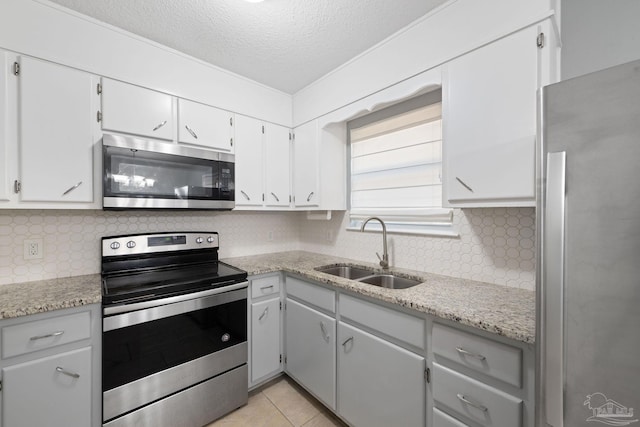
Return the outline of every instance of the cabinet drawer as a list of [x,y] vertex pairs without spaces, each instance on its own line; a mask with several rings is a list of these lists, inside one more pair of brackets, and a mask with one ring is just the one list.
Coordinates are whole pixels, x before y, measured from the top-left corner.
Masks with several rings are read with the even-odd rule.
[[280,292],[280,275],[265,277],[251,280],[251,298],[257,298],[268,295],[275,294]]
[[435,408],[433,410],[433,427],[468,427],[467,425],[458,420]]
[[286,291],[287,295],[296,297],[328,312],[335,313],[335,292],[326,288],[291,277],[287,277]]
[[448,408],[475,421],[486,427],[519,427],[522,423],[522,400],[501,391],[478,381],[435,363],[433,363],[433,397],[435,406],[441,408]]
[[342,318],[347,318],[385,334],[403,341],[421,349],[425,349],[425,320],[420,318],[388,308],[365,302],[347,295],[340,295],[340,313]]
[[522,378],[522,353],[520,349],[438,324],[434,324],[432,336],[432,347],[436,358],[441,357],[454,361],[474,370],[521,388]]
[[4,327],[2,330],[2,357],[7,358],[84,339],[90,338],[90,311],[35,321]]

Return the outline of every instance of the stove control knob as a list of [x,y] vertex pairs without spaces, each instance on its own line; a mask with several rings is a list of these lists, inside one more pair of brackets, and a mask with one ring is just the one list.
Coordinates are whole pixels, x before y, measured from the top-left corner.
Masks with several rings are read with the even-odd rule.
[[111,243],[110,246],[111,249],[116,250],[120,248],[120,243],[116,241],[116,242]]
[[195,242],[199,244],[203,243],[204,239],[201,237],[197,237],[195,241],[197,241]]
[[211,236],[210,235],[207,239],[208,244],[209,243],[213,243],[214,242],[214,238]]
[[126,244],[127,248],[131,248],[130,249],[135,247],[136,245],[137,244],[133,241],[128,241]]

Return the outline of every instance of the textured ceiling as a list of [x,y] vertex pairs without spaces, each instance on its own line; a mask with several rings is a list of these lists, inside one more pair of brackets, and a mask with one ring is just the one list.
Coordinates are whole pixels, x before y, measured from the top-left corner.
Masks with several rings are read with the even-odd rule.
[[288,93],[294,93],[338,66],[371,47],[439,5],[446,0],[266,0],[261,3],[249,3],[243,0],[51,0],[56,3],[231,71]]

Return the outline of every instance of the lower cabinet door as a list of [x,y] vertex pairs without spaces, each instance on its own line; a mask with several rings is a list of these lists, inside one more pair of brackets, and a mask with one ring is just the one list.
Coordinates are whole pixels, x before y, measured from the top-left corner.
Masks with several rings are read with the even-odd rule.
[[424,358],[352,326],[339,321],[338,332],[338,413],[355,427],[424,426],[425,408],[425,383],[424,378],[425,362]]
[[86,427],[91,425],[91,347],[80,349],[8,367],[2,370],[3,380],[2,427],[49,426]]
[[263,378],[270,374],[274,374],[280,371],[281,364],[280,359],[280,298],[276,298],[251,304],[251,379],[252,383]]
[[286,372],[299,382],[330,408],[335,410],[335,378],[336,374],[335,353],[336,347],[335,340],[336,320],[309,307],[287,298],[286,307]]

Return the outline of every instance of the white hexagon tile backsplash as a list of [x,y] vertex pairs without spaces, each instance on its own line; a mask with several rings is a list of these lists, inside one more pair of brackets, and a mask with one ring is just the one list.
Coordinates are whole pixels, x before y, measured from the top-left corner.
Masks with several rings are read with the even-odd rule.
[[[460,238],[435,237],[389,234],[388,238],[390,262],[393,266],[476,280],[531,290],[535,289],[535,208],[484,208],[474,209],[454,210],[454,225],[460,234]],[[372,262],[377,262],[376,252],[382,252],[382,241],[380,233],[363,233],[356,231],[345,231],[349,220],[347,214],[338,214],[330,221],[305,221],[301,227],[301,249]]]
[[[249,212],[152,212],[146,211],[130,212],[76,211],[52,210],[0,210],[0,284],[14,283],[53,278],[98,273],[100,269],[100,237],[113,235],[168,231],[217,231],[220,235],[220,257],[229,257],[271,252],[294,250],[299,246],[297,213]],[[43,238],[43,259],[24,260],[24,239]]]
[[[100,237],[113,235],[165,231],[216,231],[220,233],[220,258],[302,249],[365,261],[376,261],[375,251],[380,252],[382,247],[380,234],[345,231],[349,216],[343,212],[334,212],[331,221],[307,220],[305,212],[151,212],[147,211],[125,212],[44,210],[0,210],[0,284],[12,283],[96,273],[100,272]],[[535,281],[534,208],[496,208],[483,209],[454,210],[454,223],[460,233],[460,238],[445,238],[389,234],[390,265],[400,267],[533,290]],[[24,239],[43,238],[43,259],[24,260]]]

